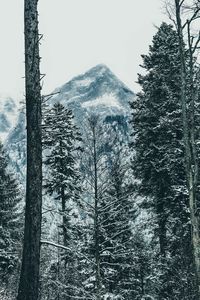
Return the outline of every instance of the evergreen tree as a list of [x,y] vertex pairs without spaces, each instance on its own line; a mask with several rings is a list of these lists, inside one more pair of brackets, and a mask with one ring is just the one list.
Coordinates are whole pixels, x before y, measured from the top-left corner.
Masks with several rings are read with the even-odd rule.
[[[191,242],[188,207],[188,196],[186,190],[186,180],[184,170],[183,139],[180,96],[180,61],[177,35],[172,26],[163,23],[154,37],[153,42],[148,55],[143,55],[143,67],[146,71],[145,75],[139,75],[138,81],[142,88],[142,90],[131,104],[133,117],[132,121],[133,127],[133,141],[132,146],[135,151],[133,159],[133,170],[134,174],[139,181],[138,188],[141,195],[150,197],[154,200],[146,203],[148,206],[152,206],[157,220],[156,233],[159,243],[159,254],[160,258],[159,269],[159,278],[160,286],[158,290],[158,295],[159,299],[185,299],[195,299],[195,289],[193,285],[193,259],[189,250],[191,247]],[[183,291],[181,287],[177,285],[177,276],[183,285],[187,281],[187,288]],[[184,259],[185,265],[181,264]]]
[[19,258],[21,249],[21,245],[22,223],[20,209],[19,205],[20,197],[20,192],[19,187],[15,179],[12,174],[8,170],[8,160],[4,151],[1,143],[0,145],[0,281],[1,285],[0,292],[0,296],[6,298],[6,296],[16,292],[15,286],[15,282],[18,278],[17,270],[19,272]]
[[65,295],[62,288],[63,282],[68,288],[69,300],[71,293],[73,297],[73,287],[75,283],[75,278],[71,276],[73,273],[75,277],[75,270],[76,256],[73,250],[77,241],[77,231],[79,230],[77,222],[78,217],[77,212],[79,202],[81,188],[80,185],[80,175],[78,169],[78,165],[76,153],[80,147],[79,146],[81,139],[77,128],[74,123],[72,112],[59,103],[57,103],[51,108],[46,110],[44,114],[43,135],[44,157],[44,163],[46,167],[45,171],[46,177],[44,183],[44,187],[49,195],[53,197],[57,203],[58,211],[60,215],[58,222],[59,235],[57,242],[72,250],[66,251],[58,250],[58,256],[57,266],[55,263],[53,268],[56,266],[58,275],[58,280],[57,284],[62,285],[58,292],[60,299],[62,299],[62,294]]

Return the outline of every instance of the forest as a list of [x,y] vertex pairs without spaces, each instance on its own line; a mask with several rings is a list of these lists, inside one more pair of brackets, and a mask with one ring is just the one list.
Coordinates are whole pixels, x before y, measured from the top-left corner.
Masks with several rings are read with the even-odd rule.
[[38,0],[24,0],[25,74],[25,105],[20,112],[17,125],[6,142],[0,142],[0,300],[71,300],[75,299],[100,300],[200,300],[200,109],[200,69],[198,56],[200,47],[199,21],[200,17],[200,0],[169,0],[164,2],[168,23],[164,22],[158,27],[146,54],[142,54],[141,72],[138,76],[139,93],[135,94],[128,88],[104,65],[99,65],[79,76],[49,95],[42,95],[41,83],[43,76],[40,72],[40,43],[42,39],[38,29]]

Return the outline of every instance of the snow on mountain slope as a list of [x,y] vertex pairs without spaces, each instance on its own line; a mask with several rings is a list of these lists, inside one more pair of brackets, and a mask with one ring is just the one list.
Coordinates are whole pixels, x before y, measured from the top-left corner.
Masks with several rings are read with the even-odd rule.
[[72,110],[76,117],[77,121],[81,121],[86,112],[92,112],[103,116],[112,115],[129,115],[129,106],[128,102],[131,100],[134,95],[132,91],[125,86],[112,72],[107,66],[100,64],[86,72],[85,74],[77,76],[67,83],[60,88],[56,89],[54,92],[60,93],[56,95],[51,99],[51,104],[59,101],[63,104],[68,106]]
[[[134,97],[134,93],[130,90],[111,72],[109,68],[104,65],[98,65],[91,69],[84,74],[78,76],[54,91],[52,94],[56,94],[47,102],[50,106],[59,101],[60,102],[72,110],[75,116],[75,121],[81,129],[82,122],[88,113],[94,113],[100,115],[104,119],[108,119],[109,122],[112,122],[113,118],[117,117],[121,119],[123,118],[127,120],[130,111],[129,106],[129,102]],[[9,153],[13,166],[23,179],[25,175],[25,162],[26,154],[25,130],[25,113],[20,113],[16,126],[9,135],[6,143],[6,147]]]
[[105,106],[109,108],[110,107],[115,107],[119,109],[123,109],[123,107],[121,107],[119,102],[115,96],[114,94],[107,94],[93,100],[87,101],[82,104],[82,107],[86,108],[93,107],[93,108],[99,106]]
[[13,98],[0,96],[0,139],[3,143],[7,137],[9,133],[12,129],[16,123],[17,119],[18,112],[16,102],[12,99]]

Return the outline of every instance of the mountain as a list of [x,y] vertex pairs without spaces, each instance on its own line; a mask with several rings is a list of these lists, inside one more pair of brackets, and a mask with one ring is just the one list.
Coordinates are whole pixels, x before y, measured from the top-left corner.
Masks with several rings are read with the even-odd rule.
[[4,142],[8,135],[10,131],[11,131],[15,124],[17,119],[17,114],[18,114],[17,110],[17,106],[14,100],[13,99],[9,97],[5,97],[1,96],[0,99],[0,140]]
[[[107,122],[117,122],[121,124],[122,128],[127,128],[127,122],[129,114],[129,102],[134,97],[134,93],[124,85],[125,84],[118,79],[106,65],[98,65],[85,73],[74,78],[70,81],[59,88],[55,89],[52,93],[52,97],[45,98],[46,103],[50,106],[57,102],[59,102],[71,109],[75,116],[75,121],[81,130],[82,127],[82,122],[88,113],[89,114],[94,113],[99,115]],[[24,178],[25,170],[25,160],[26,156],[25,145],[25,113],[20,112],[16,127],[12,131],[9,136],[6,143],[6,148],[8,151],[13,165],[16,171]]]
[[83,112],[91,112],[96,113],[102,115],[128,115],[129,109],[129,105],[128,103],[134,95],[132,91],[125,86],[111,71],[107,66],[101,64],[91,69],[84,74],[78,76],[74,78],[70,81],[54,91],[54,93],[59,93],[51,98],[51,104],[60,101],[63,105],[67,105],[72,110],[76,117],[80,120],[84,114]]

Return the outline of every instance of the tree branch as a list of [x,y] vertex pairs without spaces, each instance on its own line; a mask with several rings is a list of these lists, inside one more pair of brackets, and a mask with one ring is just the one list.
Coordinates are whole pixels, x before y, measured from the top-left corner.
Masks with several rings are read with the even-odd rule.
[[[46,245],[48,245],[58,248],[69,251],[72,253],[75,251],[70,248],[63,245],[57,244],[53,242],[45,240],[41,240],[40,243]],[[95,263],[88,258],[83,253],[75,252],[80,255],[81,255],[87,260],[94,265],[96,265]]]

